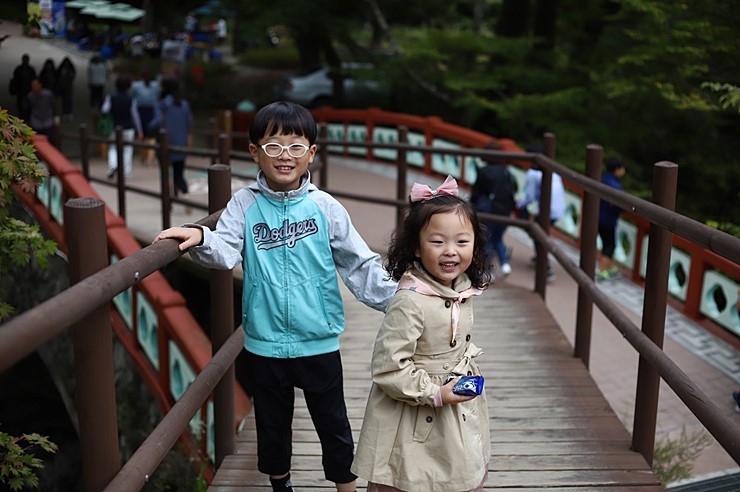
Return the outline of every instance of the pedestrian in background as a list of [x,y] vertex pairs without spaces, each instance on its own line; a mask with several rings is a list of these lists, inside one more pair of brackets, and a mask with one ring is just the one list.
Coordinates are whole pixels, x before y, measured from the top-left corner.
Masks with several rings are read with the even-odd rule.
[[[600,280],[608,280],[620,275],[620,269],[613,259],[614,252],[616,247],[616,231],[618,220],[621,210],[618,206],[602,199],[600,203],[598,232],[602,245],[596,278]],[[601,176],[602,183],[617,190],[624,190],[620,180],[625,175],[626,168],[621,158],[617,156],[611,156],[605,160],[606,171]]]
[[47,58],[44,63],[38,77],[42,84],[44,88],[49,90],[55,95],[57,95],[57,72],[55,66],[54,60],[50,58]]
[[28,95],[32,89],[32,80],[36,78],[36,71],[30,64],[30,56],[27,54],[22,54],[21,63],[15,68],[10,82],[10,94],[16,96],[17,110],[17,116],[27,122],[30,117],[30,109]]
[[[484,161],[486,165],[478,169],[478,173],[471,192],[470,200],[478,212],[481,212],[510,217],[515,207],[516,182],[504,162],[492,157],[484,157]],[[507,225],[503,224],[485,221],[488,237],[486,248],[491,265],[493,267],[494,252],[498,256],[500,272],[505,276],[509,275],[511,271],[507,249],[503,239]],[[492,140],[483,147],[488,150],[500,150],[500,145]]]
[[[116,91],[106,97],[101,108],[101,112],[111,114],[114,131],[109,135],[109,139],[115,139],[115,128],[121,126],[124,142],[131,142],[136,138],[143,139],[143,133],[136,102],[129,94],[131,83],[129,77],[121,76],[115,81]],[[115,141],[111,141],[108,146],[108,178],[112,178],[115,174],[119,165]],[[127,180],[132,174],[133,145],[123,145],[123,155],[124,175]]]
[[101,56],[97,54],[90,59],[88,66],[88,82],[90,106],[95,113],[99,112],[104,99],[105,89],[108,79],[108,68],[106,63]]
[[[160,95],[160,86],[159,81],[153,78],[148,70],[144,69],[140,74],[140,78],[132,83],[131,94],[136,102],[144,136],[144,142],[154,144],[157,131],[156,110]],[[141,148],[142,161],[148,166],[153,166],[155,163],[155,149],[149,149]]]
[[33,78],[31,85],[32,88],[27,97],[29,102],[30,114],[29,122],[31,127],[36,133],[46,135],[52,145],[56,145],[54,135],[55,97],[51,90],[45,88],[39,78]]
[[[519,216],[529,218],[528,206],[533,203],[537,204],[538,212],[535,220],[539,221],[540,199],[541,193],[542,171],[536,160],[526,172],[525,181],[525,193],[523,197],[517,201],[516,206]],[[562,179],[558,174],[552,172],[551,187],[550,216],[550,222],[552,226],[565,215],[565,194]],[[554,280],[555,274],[548,261],[547,274],[547,280]],[[536,263],[536,256],[532,258],[532,262]]]
[[57,95],[61,98],[62,106],[62,118],[69,121],[73,120],[73,102],[74,82],[76,75],[76,69],[69,57],[65,57],[60,64],[56,71],[56,79]]
[[227,22],[224,18],[220,18],[217,22],[217,41],[220,46],[225,43],[227,36]]
[[[161,100],[159,107],[161,125],[167,132],[169,145],[184,147],[188,146],[189,136],[192,129],[193,117],[189,103],[182,96],[179,87],[175,87],[172,92]],[[178,151],[169,151],[168,155],[173,170],[174,192],[175,196],[188,193],[188,184],[184,176],[186,154]]]

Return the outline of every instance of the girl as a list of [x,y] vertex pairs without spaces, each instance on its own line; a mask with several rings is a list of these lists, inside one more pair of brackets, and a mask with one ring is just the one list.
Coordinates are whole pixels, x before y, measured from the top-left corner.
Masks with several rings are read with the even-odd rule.
[[485,231],[470,204],[459,198],[456,181],[449,177],[436,191],[417,183],[412,187],[409,210],[403,225],[393,236],[385,266],[391,277],[399,281],[398,289],[388,309],[375,342],[371,367],[373,383],[367,404],[356,455],[352,468],[353,473],[369,481],[368,491],[425,491],[434,490],[457,491],[480,490],[487,477],[490,449],[488,409],[485,394],[475,397],[452,393],[452,387],[461,375],[481,374],[474,360],[482,351],[471,342],[473,319],[471,296],[479,295],[491,280],[485,252]]

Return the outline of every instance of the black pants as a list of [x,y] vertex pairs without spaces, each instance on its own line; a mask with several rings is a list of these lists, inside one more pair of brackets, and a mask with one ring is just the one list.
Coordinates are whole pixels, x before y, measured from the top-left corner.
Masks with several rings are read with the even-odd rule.
[[303,390],[308,409],[322,446],[322,462],[326,479],[336,483],[346,483],[355,480],[356,476],[349,471],[353,458],[353,439],[344,401],[342,366],[339,352],[293,359],[279,359],[259,356],[246,351],[245,367],[248,380],[245,385],[246,392],[253,397],[258,443],[258,469],[263,473],[280,476],[291,469],[292,443],[292,425],[296,387]]
[[179,193],[188,194],[188,185],[184,177],[184,171],[185,163],[184,159],[182,160],[172,161],[173,171],[173,178],[175,190],[174,191],[176,197]]
[[69,89],[61,92],[60,96],[62,104],[62,114],[66,116],[72,115],[73,101],[73,90]]
[[90,106],[99,112],[104,100],[104,86],[89,85]]
[[612,259],[616,246],[616,227],[599,225],[598,229],[598,233],[601,238],[602,242],[602,255]]
[[30,103],[27,94],[16,95],[18,117],[26,122],[26,124],[30,125]]

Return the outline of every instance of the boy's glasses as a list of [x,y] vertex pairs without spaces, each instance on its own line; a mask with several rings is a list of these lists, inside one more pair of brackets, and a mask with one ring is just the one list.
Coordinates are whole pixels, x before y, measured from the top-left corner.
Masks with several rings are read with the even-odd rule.
[[285,149],[291,157],[296,158],[302,157],[309,151],[309,146],[303,145],[305,144],[296,143],[286,146],[276,143],[268,143],[260,146],[267,156],[275,158],[279,157]]

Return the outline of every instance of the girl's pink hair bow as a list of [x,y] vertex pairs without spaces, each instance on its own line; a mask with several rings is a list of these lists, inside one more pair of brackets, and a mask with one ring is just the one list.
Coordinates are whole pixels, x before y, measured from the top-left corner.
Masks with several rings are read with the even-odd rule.
[[429,186],[417,183],[414,183],[411,189],[410,196],[410,202],[426,201],[443,195],[458,196],[458,186],[455,179],[448,175],[445,181],[436,189],[432,190]]

